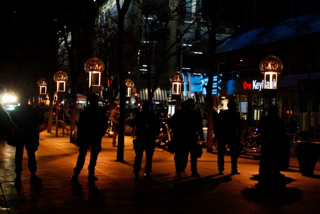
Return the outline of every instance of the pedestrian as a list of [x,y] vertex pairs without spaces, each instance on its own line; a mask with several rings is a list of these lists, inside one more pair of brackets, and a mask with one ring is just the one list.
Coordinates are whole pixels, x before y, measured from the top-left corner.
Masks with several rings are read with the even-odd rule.
[[34,183],[38,183],[42,181],[42,179],[36,175],[37,169],[37,163],[35,154],[38,149],[39,143],[39,135],[38,126],[43,123],[43,118],[36,109],[32,106],[28,104],[28,97],[25,95],[21,96],[21,101],[20,105],[15,110],[11,112],[11,116],[12,120],[16,125],[19,129],[20,133],[20,137],[16,140],[15,167],[15,171],[16,175],[15,182],[17,184],[21,183],[21,177],[23,156],[24,148],[26,148],[28,159],[28,168],[31,174],[30,182]]
[[120,111],[119,112],[120,108],[120,106],[121,105],[117,104],[116,105],[112,110],[110,114],[110,118],[112,122],[113,126],[113,131],[114,131],[113,135],[113,139],[112,143],[113,147],[116,147],[117,146],[116,141],[118,134],[119,125]]
[[[175,165],[177,176],[180,177],[182,172],[185,172],[187,165],[189,154],[190,153],[192,177],[200,177],[197,170],[197,159],[202,155],[199,155],[199,145],[197,145],[197,141],[204,141],[203,130],[202,118],[201,113],[195,110],[195,104],[193,99],[188,99],[182,104],[182,108],[174,114],[170,120],[169,125],[173,132],[173,139],[175,146],[175,153],[174,157]],[[201,148],[200,153],[202,150],[202,146]]]
[[240,113],[236,111],[237,107],[236,101],[232,97],[227,104],[228,109],[220,112],[216,120],[214,130],[215,136],[218,142],[218,166],[219,174],[223,174],[224,170],[224,158],[227,145],[230,149],[231,159],[231,174],[240,174],[237,167],[237,161],[242,149],[241,142],[240,140],[242,135],[242,122],[240,117]]
[[146,156],[145,168],[145,173],[144,175],[146,179],[152,179],[150,174],[152,171],[152,160],[155,148],[155,137],[159,134],[160,130],[160,121],[152,111],[152,107],[150,102],[147,101],[142,104],[142,111],[137,113],[137,114],[132,120],[130,124],[132,127],[136,127],[136,139],[134,139],[134,148],[136,155],[134,161],[134,169],[133,171],[135,180],[139,180],[139,174],[141,167],[143,153],[145,150]]
[[3,85],[1,83],[0,85],[0,140],[6,140],[9,138],[10,138],[15,135],[16,132],[17,134],[18,129],[14,123],[13,123],[11,118],[9,114],[3,109],[2,100],[3,95],[5,95],[5,89]]
[[264,185],[272,181],[272,178],[279,178],[284,176],[280,173],[281,163],[281,158],[283,154],[280,152],[283,151],[279,148],[282,148],[284,143],[285,129],[285,125],[282,119],[278,115],[278,108],[275,106],[271,106],[268,111],[267,116],[263,117],[258,125],[258,130],[260,134],[261,138],[261,154],[259,172],[259,184]]
[[105,111],[103,107],[98,106],[99,97],[95,94],[90,94],[92,95],[88,96],[89,106],[84,109],[80,114],[79,121],[77,127],[77,137],[78,135],[77,143],[79,147],[79,153],[76,165],[73,176],[72,175],[71,180],[75,182],[78,181],[78,176],[83,168],[87,151],[90,146],[91,153],[90,158],[90,162],[88,168],[89,171],[88,176],[88,181],[92,182],[99,180],[95,175],[95,168],[98,156],[101,150],[101,141],[106,132],[107,125],[107,121]]

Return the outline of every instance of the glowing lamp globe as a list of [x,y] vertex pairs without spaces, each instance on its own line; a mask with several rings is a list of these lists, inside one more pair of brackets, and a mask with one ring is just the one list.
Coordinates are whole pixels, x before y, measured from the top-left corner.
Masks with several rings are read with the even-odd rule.
[[126,87],[127,85],[127,90],[126,97],[131,97],[132,91],[133,86],[134,88],[134,82],[130,79],[126,79],[125,82]]
[[180,71],[178,71],[178,72],[174,74],[170,80],[172,85],[172,95],[180,95],[181,93],[181,88],[183,81],[183,77]]
[[261,60],[259,67],[260,70],[263,75],[264,73],[264,89],[277,89],[278,75],[279,74],[280,74],[283,68],[283,64],[281,60],[277,57],[273,55],[269,55]]
[[89,72],[89,88],[91,88],[91,86],[100,86],[101,82],[101,73],[104,71],[105,67],[104,63],[98,58],[94,57],[96,58],[91,58],[86,61],[84,65],[84,69],[88,74]]
[[41,95],[45,95],[47,92],[47,83],[45,79],[46,78],[41,78],[37,81],[37,85],[39,88],[39,94]]
[[54,80],[57,84],[57,92],[65,92],[66,86],[66,81],[68,80],[68,76],[66,72],[62,71],[57,71],[54,75]]

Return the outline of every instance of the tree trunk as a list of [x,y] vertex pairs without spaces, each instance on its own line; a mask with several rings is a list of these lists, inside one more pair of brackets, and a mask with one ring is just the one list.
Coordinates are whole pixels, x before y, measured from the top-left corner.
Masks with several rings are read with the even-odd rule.
[[213,142],[214,141],[212,133],[213,133],[213,116],[212,118],[213,102],[212,89],[213,81],[213,77],[215,69],[215,62],[214,62],[216,46],[216,30],[218,23],[219,17],[217,17],[217,10],[219,3],[218,1],[208,0],[203,0],[203,4],[205,12],[205,14],[209,20],[207,20],[207,26],[209,34],[209,48],[208,52],[209,68],[208,76],[209,80],[208,79],[207,94],[207,115],[208,119],[207,122],[208,126],[207,131],[207,152],[212,152],[212,148]]
[[52,122],[53,106],[53,92],[48,93],[49,95],[49,107],[48,118],[48,122],[47,133],[51,133],[52,126]]
[[120,112],[119,123],[118,138],[117,157],[117,161],[122,162],[123,162],[124,158],[124,135],[125,113],[125,109],[126,91],[126,87],[124,79],[123,55],[123,44],[124,30],[124,26],[125,16],[131,3],[131,0],[125,0],[122,5],[122,9],[119,0],[117,0],[118,20],[118,28],[117,49],[117,58],[118,72],[120,88]]
[[74,138],[73,140],[72,135],[73,131],[75,131],[76,127],[76,119],[77,103],[77,97],[76,92],[73,86],[71,90],[72,92],[72,100],[71,111],[70,130],[70,142],[74,143]]

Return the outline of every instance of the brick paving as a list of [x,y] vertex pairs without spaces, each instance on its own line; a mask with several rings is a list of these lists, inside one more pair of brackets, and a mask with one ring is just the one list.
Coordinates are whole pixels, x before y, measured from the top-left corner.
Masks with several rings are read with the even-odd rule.
[[240,156],[239,161],[239,167],[240,175],[232,175],[228,174],[231,170],[230,157],[226,156],[226,168],[224,176],[218,174],[216,154],[204,152],[198,163],[200,178],[191,178],[190,164],[181,178],[176,177],[174,168],[173,155],[161,149],[156,149],[153,161],[152,181],[144,179],[142,170],[140,181],[133,181],[133,169],[134,151],[132,147],[132,139],[129,135],[125,137],[124,162],[116,162],[117,148],[112,147],[112,139],[106,136],[103,138],[102,151],[99,156],[95,174],[100,180],[91,185],[87,183],[87,166],[90,153],[88,153],[84,169],[79,176],[79,184],[70,183],[70,178],[78,153],[78,148],[73,144],[69,142],[69,135],[62,136],[59,129],[59,136],[55,137],[54,129],[52,134],[41,132],[39,150],[36,154],[38,163],[38,174],[43,180],[42,184],[30,184],[30,176],[27,166],[27,158],[25,153],[23,163],[22,182],[20,186],[14,186],[14,148],[2,143],[0,153],[0,213],[112,213],[162,213],[274,213],[320,213],[320,161],[316,164],[315,175],[311,177],[302,176],[299,172],[297,159],[292,155],[289,169],[283,172],[287,183],[285,189],[265,192],[256,191],[255,185],[259,182],[254,178],[258,171],[258,161],[249,156]]

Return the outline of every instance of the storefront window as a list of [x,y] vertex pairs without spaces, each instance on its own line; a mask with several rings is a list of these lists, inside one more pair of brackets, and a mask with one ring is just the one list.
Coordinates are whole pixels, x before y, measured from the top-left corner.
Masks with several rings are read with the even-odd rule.
[[254,120],[256,121],[260,120],[260,109],[259,108],[255,108],[254,111]]
[[247,120],[248,108],[248,102],[247,95],[238,95],[237,97],[239,105],[238,106],[241,118],[244,120]]

